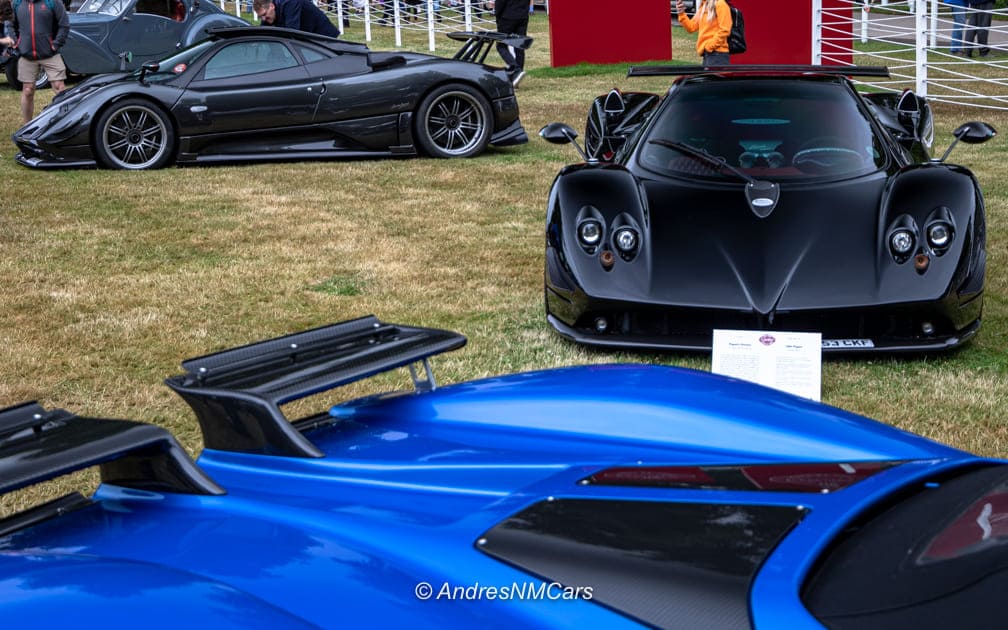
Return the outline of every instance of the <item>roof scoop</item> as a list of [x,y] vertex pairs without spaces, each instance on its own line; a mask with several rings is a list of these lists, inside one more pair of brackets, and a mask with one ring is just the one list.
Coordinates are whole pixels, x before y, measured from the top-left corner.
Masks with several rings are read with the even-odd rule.
[[775,208],[779,199],[780,189],[779,185],[774,182],[762,180],[750,180],[745,187],[745,195],[751,210],[758,218],[765,218],[769,216]]

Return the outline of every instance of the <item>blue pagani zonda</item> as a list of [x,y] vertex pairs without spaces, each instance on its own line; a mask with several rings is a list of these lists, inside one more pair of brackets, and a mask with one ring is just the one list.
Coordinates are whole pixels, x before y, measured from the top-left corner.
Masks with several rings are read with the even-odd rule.
[[[0,411],[0,492],[4,493],[88,466],[100,466],[103,483],[89,499],[76,493],[0,520],[0,616],[9,627],[69,625],[276,628],[340,627],[675,628],[866,628],[983,626],[1000,615],[1000,598],[1008,584],[1008,467],[827,406],[720,376],[667,367],[608,365],[549,370],[436,387],[428,358],[465,345],[464,337],[448,331],[391,325],[364,318],[192,359],[167,383],[193,407],[207,445],[196,465],[167,432],[153,425],[80,416],[27,403]],[[290,422],[279,406],[398,367],[410,367],[415,391],[358,398]]]

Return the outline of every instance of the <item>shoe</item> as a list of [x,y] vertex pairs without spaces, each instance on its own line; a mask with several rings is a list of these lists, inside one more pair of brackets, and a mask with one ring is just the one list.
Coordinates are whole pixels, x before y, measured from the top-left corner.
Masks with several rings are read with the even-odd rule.
[[982,57],[988,57],[990,53],[990,49],[988,48],[981,48],[979,52],[979,56]]
[[973,57],[973,53],[972,49],[970,49],[965,52],[966,57],[971,58]]
[[526,74],[522,69],[511,75],[511,81],[514,88],[517,88],[520,83]]

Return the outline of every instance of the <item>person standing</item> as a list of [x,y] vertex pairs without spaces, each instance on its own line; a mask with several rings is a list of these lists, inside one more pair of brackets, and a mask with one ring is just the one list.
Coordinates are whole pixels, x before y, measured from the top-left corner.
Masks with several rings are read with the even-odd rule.
[[13,29],[19,54],[18,65],[18,78],[22,83],[21,106],[23,123],[27,124],[34,116],[34,92],[40,69],[46,72],[53,90],[57,94],[65,88],[66,68],[59,51],[65,43],[70,30],[69,19],[62,0],[13,0]]
[[728,38],[732,25],[731,9],[724,0],[701,0],[693,18],[687,17],[683,0],[676,0],[676,10],[679,23],[690,33],[699,31],[696,47],[696,51],[701,56],[704,66],[727,66],[730,62],[729,55]]
[[945,4],[949,6],[952,14],[953,24],[950,37],[951,41],[949,50],[951,54],[959,55],[963,53],[963,33],[966,20],[966,0],[943,0]]
[[327,15],[310,0],[253,0],[253,9],[261,24],[299,30],[338,38],[341,32],[329,19]]
[[[497,32],[527,36],[529,17],[533,10],[533,0],[496,0],[494,4],[494,12]],[[524,67],[525,53],[523,49],[516,49],[512,52],[511,47],[503,43],[498,43],[496,48],[507,66],[507,71],[513,85],[517,87],[525,75]]]

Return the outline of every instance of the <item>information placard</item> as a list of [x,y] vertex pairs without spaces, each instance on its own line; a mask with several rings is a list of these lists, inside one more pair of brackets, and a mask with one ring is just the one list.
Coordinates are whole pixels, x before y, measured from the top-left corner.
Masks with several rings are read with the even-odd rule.
[[716,330],[713,334],[712,372],[753,382],[817,401],[821,400],[822,344],[820,333],[774,332],[742,330]]

